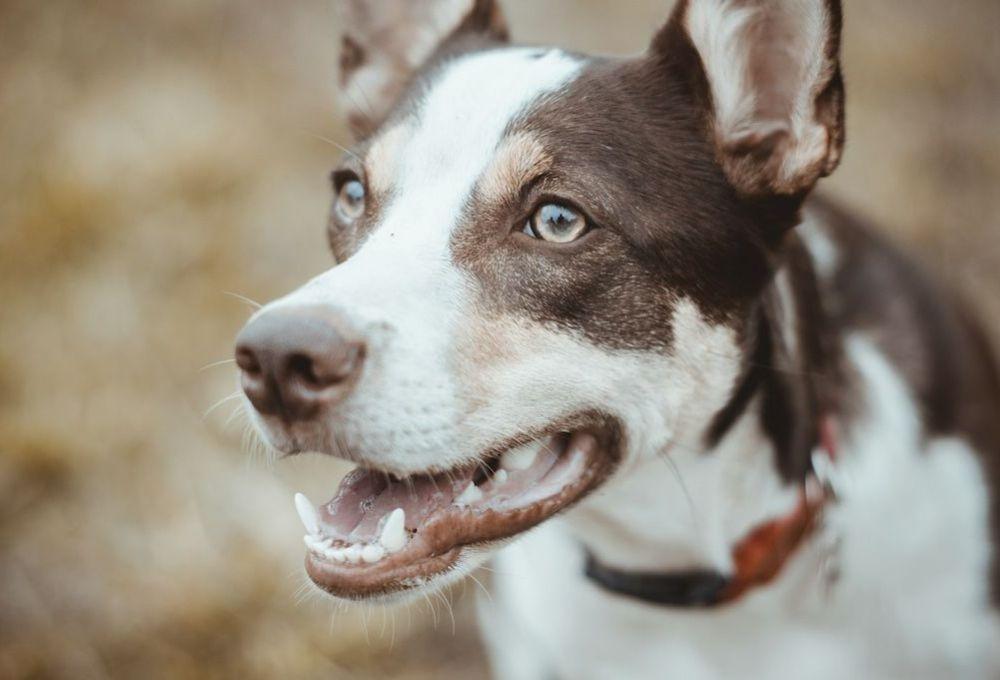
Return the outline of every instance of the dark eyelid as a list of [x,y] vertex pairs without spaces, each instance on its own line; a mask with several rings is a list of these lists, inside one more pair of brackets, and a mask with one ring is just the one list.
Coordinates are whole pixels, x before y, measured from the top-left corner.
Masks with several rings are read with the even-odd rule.
[[597,228],[601,226],[597,221],[593,219],[588,211],[584,209],[580,203],[572,198],[554,193],[545,192],[539,195],[532,204],[532,208],[528,212],[529,218],[547,204],[555,204],[570,210],[576,214],[586,222],[589,228]]
[[533,192],[551,176],[547,173],[543,172],[536,175],[522,185],[518,196],[519,200],[522,204],[526,202]]
[[333,187],[334,191],[338,191],[347,183],[353,180],[359,180],[364,186],[365,182],[361,174],[351,168],[339,168],[332,171],[330,175],[330,180]]

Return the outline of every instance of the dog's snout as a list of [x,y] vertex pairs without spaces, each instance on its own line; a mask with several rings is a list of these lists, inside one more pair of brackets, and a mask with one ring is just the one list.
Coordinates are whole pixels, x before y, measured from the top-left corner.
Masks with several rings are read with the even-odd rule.
[[277,415],[290,422],[311,419],[324,407],[340,400],[349,392],[364,360],[365,347],[343,320],[325,308],[311,306],[271,310],[262,314],[250,322],[237,337],[235,356],[240,371],[243,390],[257,411],[264,415]]

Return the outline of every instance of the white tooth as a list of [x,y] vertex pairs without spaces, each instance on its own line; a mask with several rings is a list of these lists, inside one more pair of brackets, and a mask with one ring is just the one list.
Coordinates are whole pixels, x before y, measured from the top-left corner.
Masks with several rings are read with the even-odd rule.
[[379,539],[379,543],[390,553],[398,551],[403,548],[407,540],[407,536],[405,528],[405,511],[401,508],[396,508],[385,519]]
[[503,469],[499,469],[494,473],[493,478],[494,483],[498,486],[504,484],[508,479],[508,475],[507,471]]
[[320,534],[319,523],[319,516],[318,512],[309,499],[303,493],[296,493],[294,497],[295,506],[299,516],[306,530],[309,534],[316,535]]
[[321,553],[329,546],[331,539],[322,539],[314,535],[306,534],[303,538],[304,542],[309,549],[319,553]]
[[471,482],[455,500],[455,503],[461,505],[469,505],[482,499],[483,495],[482,491]]
[[528,444],[505,452],[501,458],[501,467],[509,471],[526,470],[534,463],[537,452],[537,444]]
[[365,545],[361,552],[361,559],[367,563],[375,563],[384,557],[385,553],[385,549],[380,545],[375,544]]
[[344,550],[340,548],[334,548],[331,547],[324,549],[323,554],[327,559],[339,562],[345,561]]
[[344,549],[344,556],[347,561],[353,564],[355,564],[361,561],[362,546],[359,544],[353,544]]

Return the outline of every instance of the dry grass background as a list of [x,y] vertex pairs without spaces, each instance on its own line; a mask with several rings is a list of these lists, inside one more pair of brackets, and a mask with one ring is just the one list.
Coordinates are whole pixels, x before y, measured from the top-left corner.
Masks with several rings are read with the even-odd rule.
[[[469,611],[471,587],[453,593],[455,624],[444,601],[421,603],[407,610],[343,609],[301,595],[301,532],[290,501],[298,488],[318,499],[331,494],[337,464],[303,457],[270,467],[240,447],[241,420],[226,424],[232,403],[204,412],[236,386],[231,365],[202,366],[229,357],[231,340],[249,310],[226,291],[268,300],[329,265],[322,229],[328,197],[326,173],[338,152],[319,137],[348,141],[335,107],[335,20],[332,1],[196,0],[144,3],[121,0],[0,1],[0,629],[0,677],[470,678],[484,675]],[[942,277],[967,291],[1000,330],[1000,4],[993,0],[847,0],[846,68],[849,86],[849,143],[844,165],[826,187],[912,245]],[[669,0],[508,2],[510,21],[520,39],[625,54],[639,50],[668,11]]]

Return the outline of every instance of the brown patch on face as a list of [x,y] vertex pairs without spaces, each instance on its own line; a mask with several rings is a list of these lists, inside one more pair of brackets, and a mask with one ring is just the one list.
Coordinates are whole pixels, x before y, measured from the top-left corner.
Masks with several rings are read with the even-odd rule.
[[[623,349],[664,349],[672,343],[671,319],[677,299],[689,297],[711,322],[741,325],[770,277],[772,263],[757,223],[767,219],[743,202],[726,179],[704,130],[704,116],[686,78],[650,59],[595,62],[558,95],[544,98],[512,125],[497,161],[469,202],[452,242],[453,260],[479,280],[479,310],[499,316],[515,316],[576,331],[597,345]],[[565,245],[546,244],[520,233],[525,221],[542,202],[563,202],[586,215],[595,228],[579,240]],[[529,157],[544,158],[545,170],[529,187],[516,185],[516,173]]]

